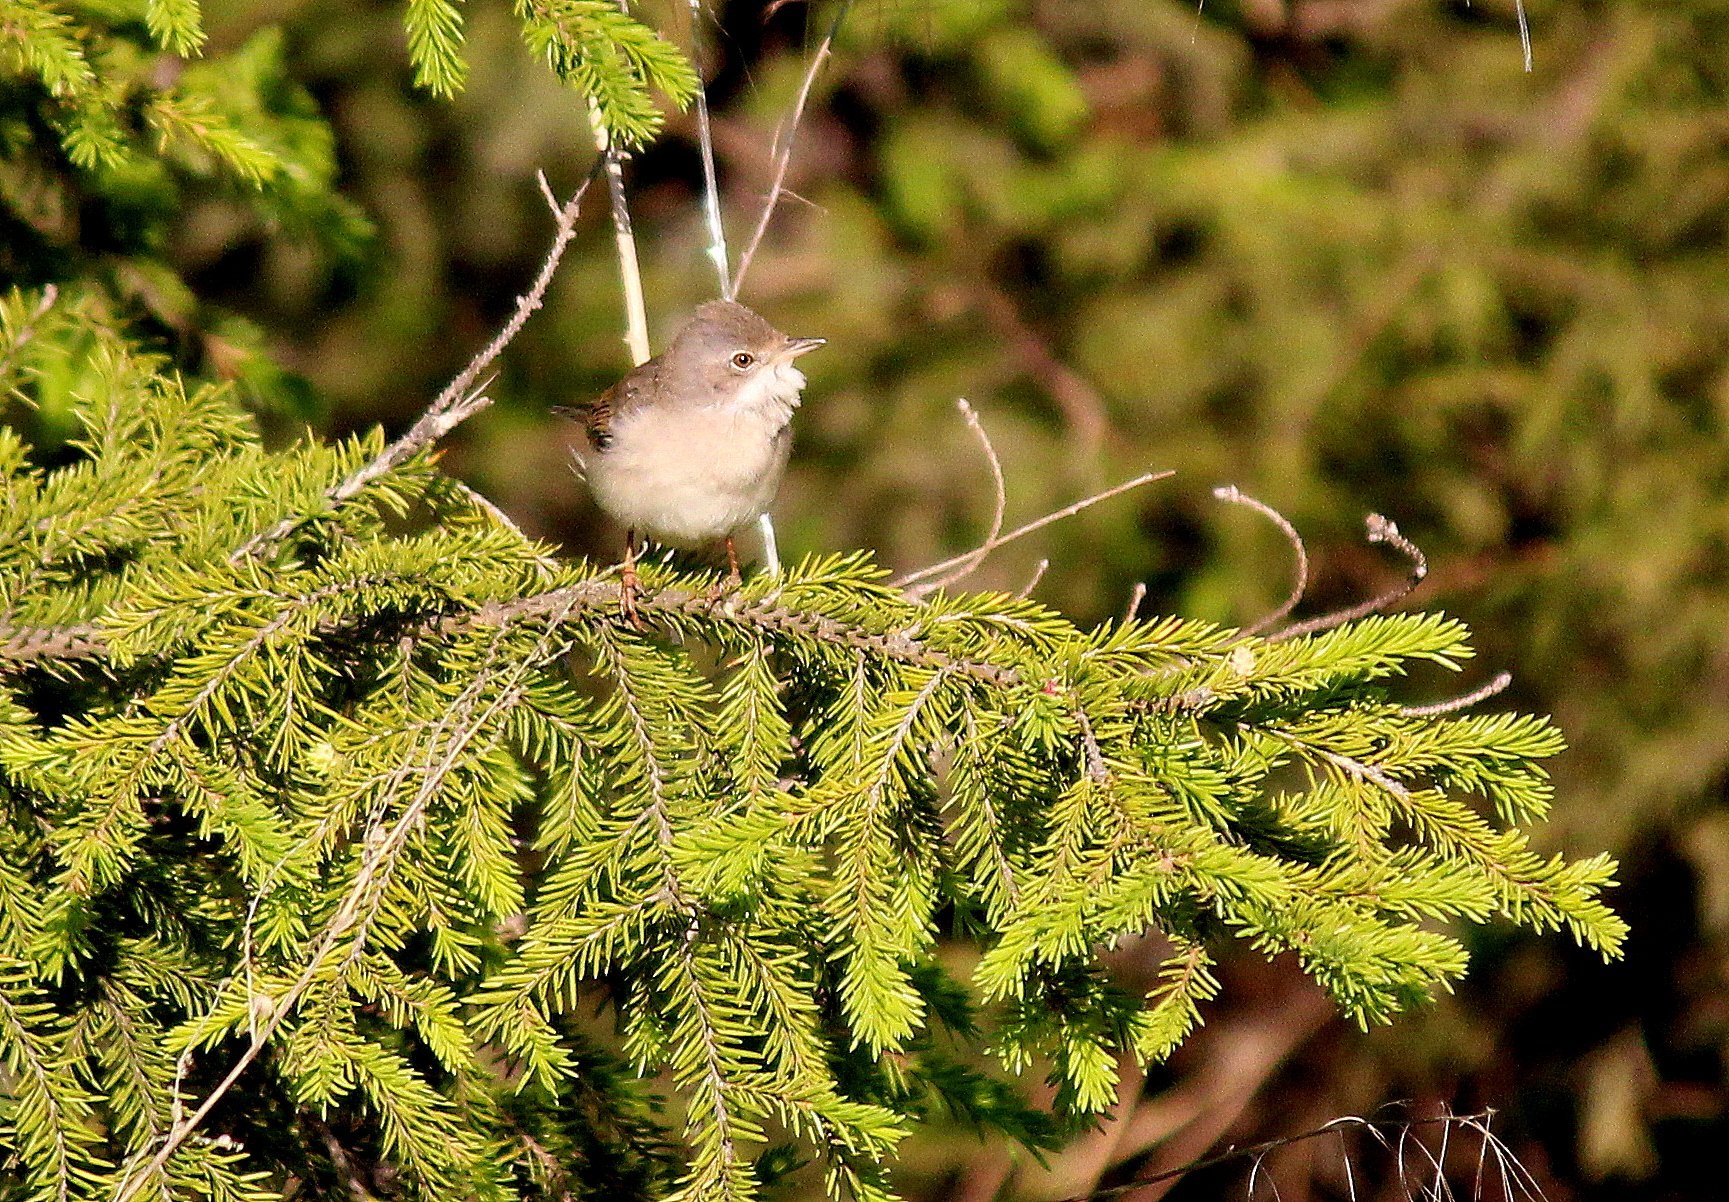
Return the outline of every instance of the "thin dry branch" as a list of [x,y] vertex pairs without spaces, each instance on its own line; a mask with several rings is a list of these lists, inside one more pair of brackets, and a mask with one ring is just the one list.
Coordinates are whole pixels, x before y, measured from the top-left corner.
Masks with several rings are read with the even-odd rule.
[[1174,476],[1173,470],[1144,473],[1052,512],[999,536],[977,549],[904,575],[892,582],[895,587],[903,588],[946,572],[981,552],[988,553],[1018,540],[1056,522],[1075,515],[1099,503],[1150,483]]
[[1024,585],[1015,594],[1022,599],[1028,598],[1043,578],[1050,566],[1050,560],[1042,557],[1035,565],[1032,574]]
[[971,575],[987,555],[989,547],[1001,532],[1007,505],[1006,482],[1000,459],[975,409],[963,398],[958,398],[956,404],[984,456],[991,476],[993,488],[993,510],[988,532],[978,548],[953,571],[942,576],[907,589],[908,595],[917,598],[937,589],[948,587]]
[[1402,707],[1399,712],[1403,717],[1428,717],[1445,715],[1469,708],[1497,695],[1510,686],[1513,678],[1510,672],[1502,671],[1488,682],[1476,689],[1457,697],[1426,705]]
[[[1060,1202],[1087,1202],[1120,1197],[1154,1184],[1173,1181],[1207,1169],[1239,1161],[1254,1161],[1280,1149],[1354,1130],[1374,1140],[1384,1150],[1401,1159],[1398,1170],[1403,1175],[1402,1151],[1389,1134],[1402,1143],[1410,1140],[1413,1133],[1422,1128],[1440,1127],[1444,1138],[1455,1128],[1476,1132],[1485,1145],[1485,1155],[1494,1155],[1506,1180],[1508,1164],[1513,1167],[1512,1178],[1524,1196],[1536,1202],[1544,1202],[1545,1196],[1537,1180],[1490,1127],[1495,1111],[1490,1109],[1460,1116],[1447,1112],[1433,1116],[1378,1119],[1354,1115],[1345,1115],[1309,1130],[1244,1146],[1232,1145],[1215,1154],[1143,1176],[1132,1182],[1063,1198]],[[1440,1158],[1424,1146],[1425,1156],[1433,1167],[1440,1167]],[[1480,1190],[1472,1196],[1484,1197]]]
[[1416,545],[1402,535],[1393,521],[1380,514],[1371,514],[1366,518],[1367,542],[1390,544],[1409,560],[1411,566],[1405,579],[1382,593],[1359,604],[1295,624],[1264,637],[1266,642],[1277,642],[1329,630],[1368,615],[1383,612],[1407,597],[1426,578],[1428,567],[1426,556]]
[[833,43],[851,6],[852,0],[842,0],[827,32],[819,44],[804,75],[791,112],[776,130],[773,153],[774,171],[770,189],[751,235],[741,255],[732,279],[732,291],[726,294],[729,299],[737,297],[783,193],[796,137],[815,81],[823,66],[831,55]]
[[1132,586],[1121,621],[1126,624],[1136,619],[1147,594],[1148,588],[1145,582],[1138,581]]
[[[530,289],[518,298],[514,312],[491,342],[451,381],[416,422],[378,456],[329,490],[325,497],[334,507],[354,497],[366,486],[447,435],[450,430],[492,403],[485,394],[486,382],[475,387],[481,376],[518,334],[531,315],[541,307],[554,274],[572,238],[589,181],[585,180],[568,202],[559,209],[553,242]],[[263,552],[291,532],[301,519],[292,516],[246,541],[229,556],[232,562]],[[539,183],[549,196],[543,176]]]
[[1214,488],[1213,495],[1222,501],[1247,507],[1263,515],[1279,529],[1293,549],[1295,565],[1293,586],[1285,601],[1276,609],[1243,630],[1245,634],[1254,635],[1284,620],[1300,602],[1306,591],[1309,578],[1309,561],[1305,545],[1295,527],[1278,511],[1261,501],[1240,491],[1234,484]]
[[[709,237],[708,255],[717,273],[720,295],[728,300],[735,299],[736,291],[730,277],[730,264],[721,212],[710,115],[704,87],[698,86],[695,97],[695,111],[700,155],[704,174],[703,209]],[[689,0],[690,27],[689,31],[690,57],[694,66],[699,63],[698,42],[702,14],[701,0]]]

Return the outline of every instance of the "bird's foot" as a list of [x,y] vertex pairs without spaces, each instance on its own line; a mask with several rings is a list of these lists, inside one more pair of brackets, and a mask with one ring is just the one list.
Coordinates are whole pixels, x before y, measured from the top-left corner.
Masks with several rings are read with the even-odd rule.
[[730,536],[725,540],[728,568],[727,575],[709,587],[705,595],[710,604],[716,604],[728,596],[737,592],[742,588],[743,580],[734,540]]
[[619,597],[622,617],[627,624],[639,632],[645,630],[646,626],[639,611],[637,601],[640,590],[640,581],[633,561],[627,560],[620,571]]

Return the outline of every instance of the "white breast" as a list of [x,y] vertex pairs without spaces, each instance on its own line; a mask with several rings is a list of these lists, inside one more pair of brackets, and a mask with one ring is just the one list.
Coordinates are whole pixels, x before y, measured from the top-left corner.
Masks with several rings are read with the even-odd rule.
[[616,521],[662,543],[689,548],[728,535],[767,511],[779,486],[790,447],[789,420],[805,378],[788,363],[754,377],[731,406],[706,408],[655,406],[623,415],[612,427],[613,440],[605,453],[586,455],[585,472],[596,500]]

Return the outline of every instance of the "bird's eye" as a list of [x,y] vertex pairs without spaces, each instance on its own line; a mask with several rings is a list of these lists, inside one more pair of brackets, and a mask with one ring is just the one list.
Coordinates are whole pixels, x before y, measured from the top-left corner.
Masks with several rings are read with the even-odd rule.
[[738,370],[748,369],[755,361],[755,356],[745,351],[741,351],[734,354],[731,358],[731,364]]

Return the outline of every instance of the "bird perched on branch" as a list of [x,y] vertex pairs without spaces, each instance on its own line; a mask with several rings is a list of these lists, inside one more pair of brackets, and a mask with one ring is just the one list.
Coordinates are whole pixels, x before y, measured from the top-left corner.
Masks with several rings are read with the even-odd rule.
[[577,409],[588,445],[578,458],[598,506],[626,528],[626,553],[621,576],[621,600],[627,616],[635,622],[637,536],[678,548],[695,548],[724,538],[731,579],[740,577],[734,532],[765,513],[777,491],[790,451],[790,420],[806,380],[793,361],[825,343],[825,339],[787,337],[750,309],[730,300],[703,304],[662,353],[642,363],[590,404]]

